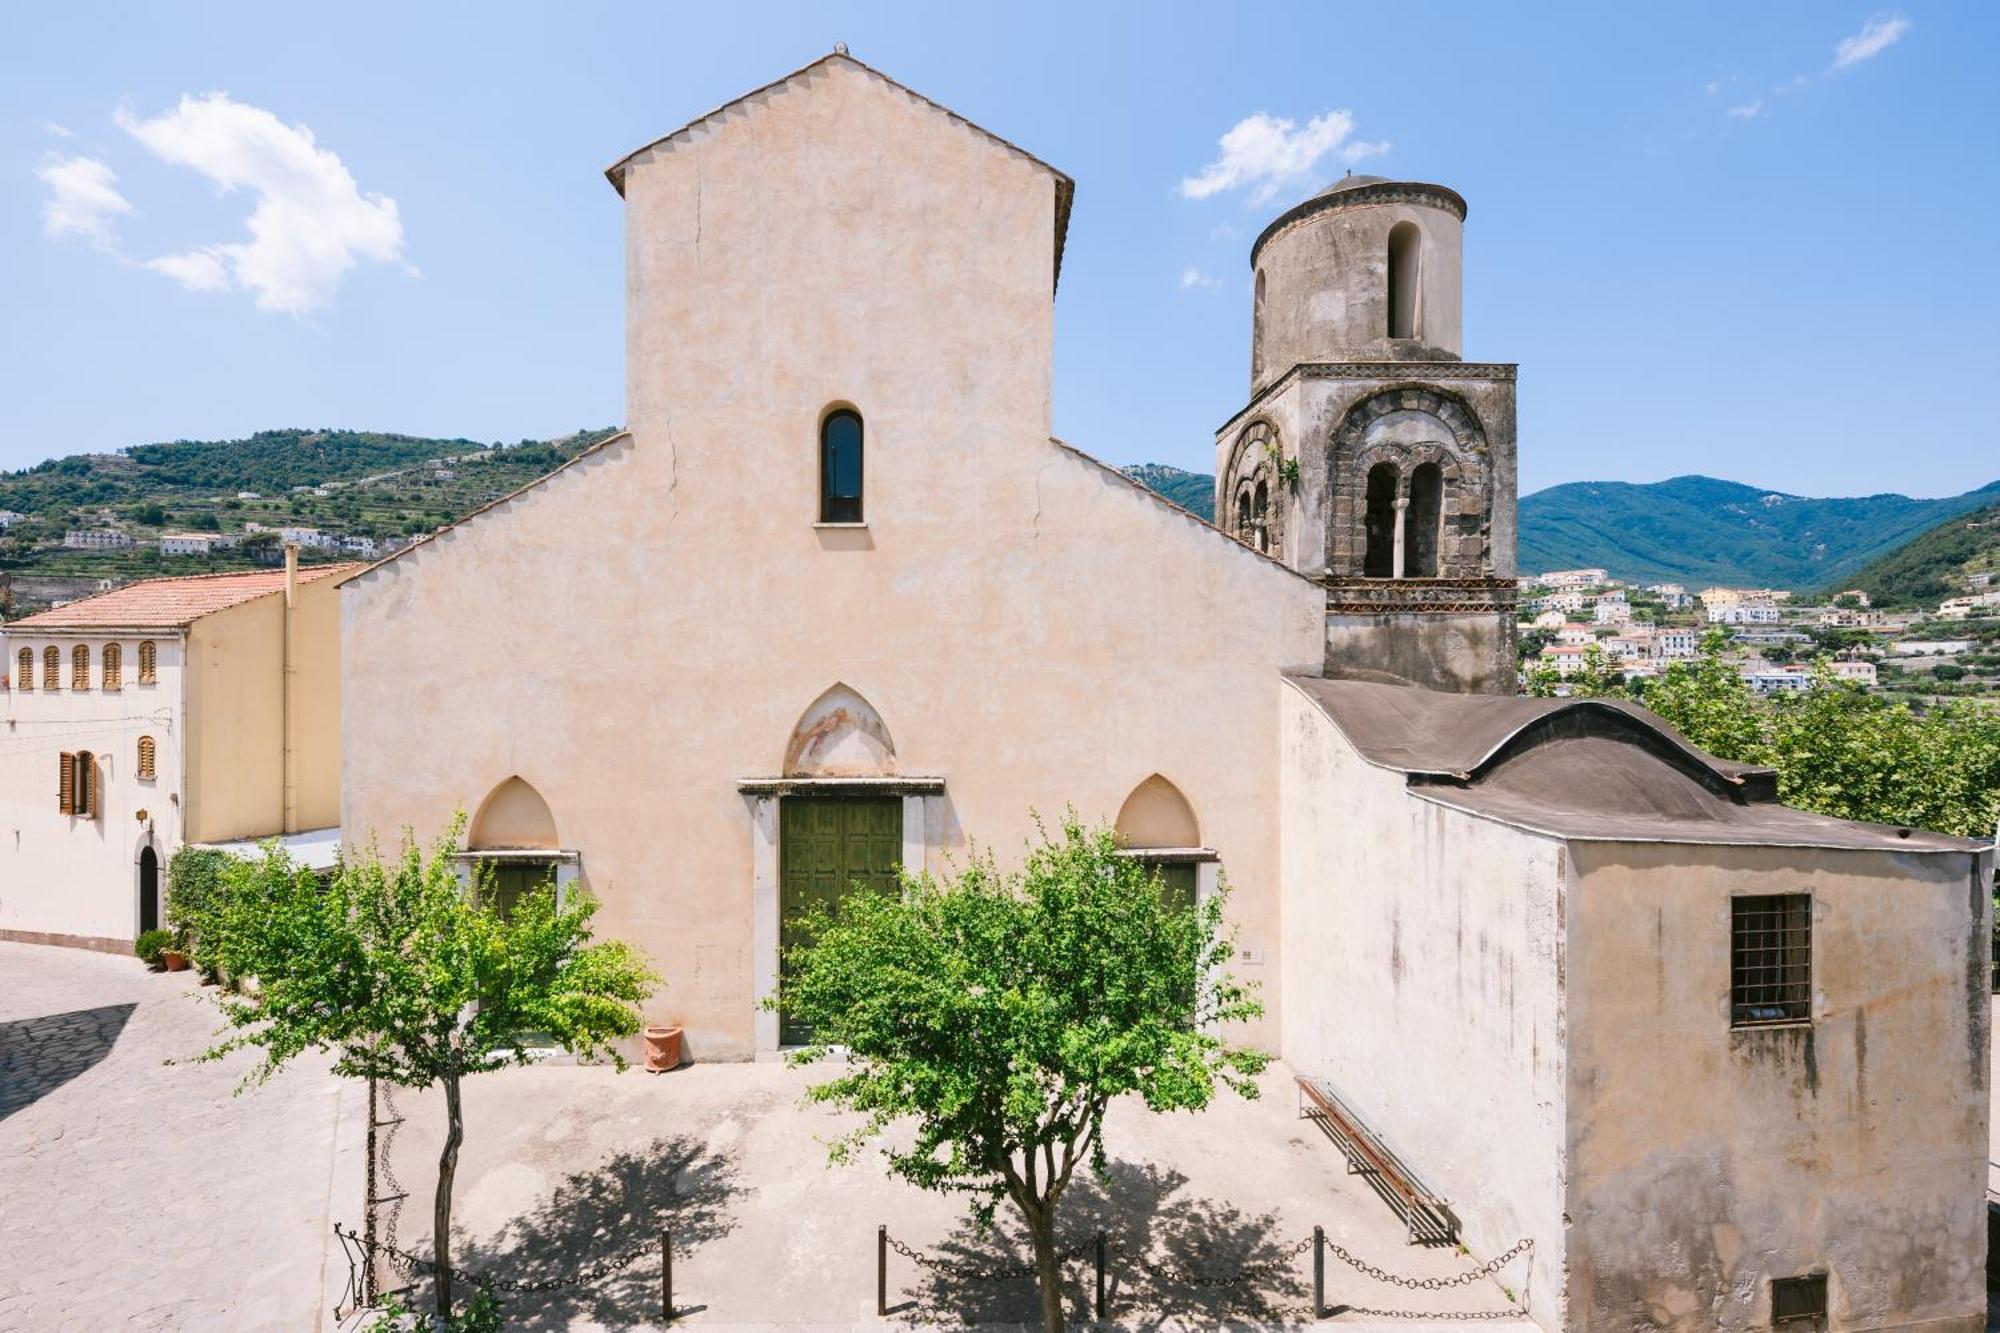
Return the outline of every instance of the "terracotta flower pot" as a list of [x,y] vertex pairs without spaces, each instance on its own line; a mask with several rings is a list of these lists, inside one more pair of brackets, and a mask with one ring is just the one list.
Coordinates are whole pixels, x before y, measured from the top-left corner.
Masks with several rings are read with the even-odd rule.
[[189,961],[186,955],[174,950],[164,950],[161,955],[161,961],[166,971],[175,972],[187,969],[189,965]]
[[681,1061],[681,1045],[683,1029],[679,1026],[650,1025],[644,1030],[645,1048],[645,1069],[649,1072],[666,1072],[678,1066]]

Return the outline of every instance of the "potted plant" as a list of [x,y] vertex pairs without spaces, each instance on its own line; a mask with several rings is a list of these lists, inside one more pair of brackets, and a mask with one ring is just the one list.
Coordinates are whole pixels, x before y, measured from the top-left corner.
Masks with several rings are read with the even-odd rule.
[[172,940],[161,952],[160,959],[166,971],[175,972],[187,969],[191,963],[187,943],[184,936],[175,935]]
[[667,1072],[677,1067],[681,1062],[682,1027],[678,1025],[649,1025],[644,1029],[645,1051],[645,1069],[649,1072]]
[[171,932],[163,929],[153,929],[141,933],[134,943],[134,953],[152,970],[161,970],[164,965],[164,954],[175,942]]

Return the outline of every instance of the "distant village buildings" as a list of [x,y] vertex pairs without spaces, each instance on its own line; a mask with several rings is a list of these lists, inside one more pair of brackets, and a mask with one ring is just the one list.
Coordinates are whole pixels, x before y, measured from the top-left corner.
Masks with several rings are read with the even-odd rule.
[[129,952],[136,934],[164,923],[165,865],[176,850],[189,843],[243,843],[338,825],[338,622],[335,583],[355,565],[285,570],[146,580],[6,624],[0,631],[8,672],[5,727],[9,740],[0,755],[0,938]]
[[95,550],[125,549],[134,546],[135,540],[131,535],[123,531],[103,529],[74,529],[66,532],[63,539],[63,546],[68,549]]

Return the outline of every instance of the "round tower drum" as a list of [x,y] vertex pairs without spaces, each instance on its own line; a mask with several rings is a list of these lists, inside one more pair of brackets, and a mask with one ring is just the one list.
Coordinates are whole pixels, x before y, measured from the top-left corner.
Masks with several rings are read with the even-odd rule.
[[1459,360],[1462,346],[1462,233],[1466,201],[1447,186],[1351,175],[1283,213],[1266,228],[1251,248],[1254,298],[1251,388],[1254,393],[1296,365],[1309,362]]

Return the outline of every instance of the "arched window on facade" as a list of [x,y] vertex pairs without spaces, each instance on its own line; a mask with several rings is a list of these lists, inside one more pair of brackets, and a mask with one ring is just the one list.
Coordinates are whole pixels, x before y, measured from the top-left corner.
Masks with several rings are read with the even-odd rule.
[[1405,522],[1405,573],[1411,577],[1436,577],[1439,572],[1439,545],[1443,482],[1440,466],[1432,461],[1416,466],[1411,475],[1409,499]]
[[1239,539],[1248,541],[1252,532],[1253,514],[1252,504],[1253,498],[1250,487],[1246,486],[1239,489],[1236,499],[1236,515],[1234,533]]
[[1387,262],[1388,300],[1388,336],[1398,340],[1418,337],[1418,291],[1420,276],[1421,235],[1415,223],[1404,221],[1396,224],[1389,232]]
[[1269,553],[1271,549],[1271,537],[1269,519],[1269,484],[1261,478],[1254,485],[1251,509],[1252,515],[1251,525],[1252,543],[1260,551]]
[[1367,476],[1366,491],[1365,540],[1363,576],[1373,578],[1395,577],[1394,548],[1396,536],[1396,503],[1399,480],[1398,471],[1393,463],[1374,464]]
[[77,644],[73,647],[71,654],[72,671],[71,690],[85,691],[90,688],[91,655],[88,645]]
[[138,645],[138,684],[156,684],[157,654],[155,641],[143,640]]
[[43,655],[43,689],[51,691],[59,690],[61,686],[61,650],[53,645],[45,648]]
[[17,657],[17,670],[16,689],[23,691],[32,691],[34,687],[34,654],[32,648],[24,647],[19,650]]
[[139,779],[150,780],[155,779],[156,761],[156,743],[151,735],[140,736],[137,743],[136,775]]
[[827,414],[820,427],[820,521],[826,523],[859,523],[863,521],[863,424],[860,416],[850,409],[839,409]]
[[117,643],[109,643],[104,648],[101,672],[102,676],[102,687],[106,690],[122,690],[122,646]]

